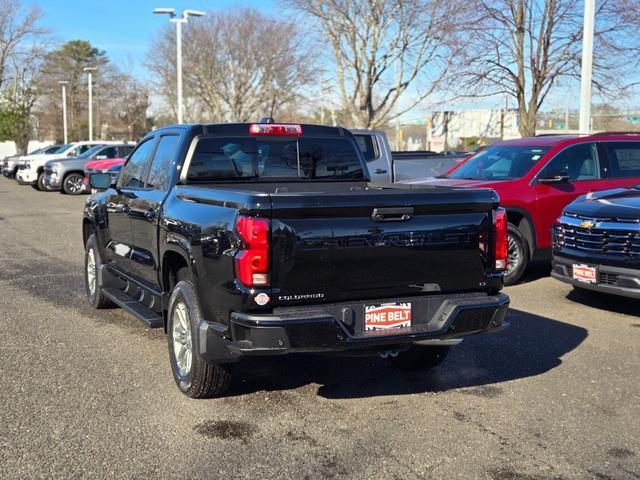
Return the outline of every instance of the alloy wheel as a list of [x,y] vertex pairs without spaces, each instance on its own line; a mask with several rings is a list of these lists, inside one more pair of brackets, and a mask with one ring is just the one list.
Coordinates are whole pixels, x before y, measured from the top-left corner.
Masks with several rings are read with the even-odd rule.
[[179,372],[182,377],[188,376],[191,370],[192,365],[193,351],[192,337],[189,322],[189,316],[187,308],[183,302],[178,302],[173,310],[172,327],[173,349],[176,362]]

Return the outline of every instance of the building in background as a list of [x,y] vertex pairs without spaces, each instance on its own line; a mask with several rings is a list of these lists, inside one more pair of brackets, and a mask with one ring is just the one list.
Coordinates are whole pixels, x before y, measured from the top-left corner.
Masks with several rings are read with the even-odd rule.
[[431,113],[427,119],[405,124],[401,124],[385,129],[394,150],[406,150],[410,151],[425,150],[438,152],[449,151],[468,151],[473,150],[479,146],[493,143],[500,140],[519,137],[517,111],[513,109],[479,109],[460,111],[439,111]]

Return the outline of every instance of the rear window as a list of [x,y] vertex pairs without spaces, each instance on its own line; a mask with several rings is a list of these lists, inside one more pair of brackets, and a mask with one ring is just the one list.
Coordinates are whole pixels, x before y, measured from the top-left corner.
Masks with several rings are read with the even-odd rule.
[[611,169],[610,176],[614,178],[633,177],[640,177],[640,142],[603,142],[607,151]]
[[186,179],[191,182],[234,181],[242,180],[269,181],[274,179],[307,180],[317,179],[324,180],[351,180],[364,178],[362,167],[355,145],[349,138],[305,138],[295,139],[279,137],[227,137],[221,138],[209,137],[199,141],[191,161]]

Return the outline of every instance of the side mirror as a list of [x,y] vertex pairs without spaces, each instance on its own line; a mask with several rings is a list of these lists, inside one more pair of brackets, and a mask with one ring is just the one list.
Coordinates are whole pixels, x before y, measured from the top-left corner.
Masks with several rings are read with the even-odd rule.
[[559,172],[551,174],[538,178],[538,183],[548,184],[559,183],[565,183],[569,182],[570,178],[567,172]]
[[112,178],[110,174],[106,173],[94,173],[90,174],[89,181],[90,185],[93,189],[100,190],[105,190],[109,188],[113,185],[112,182]]

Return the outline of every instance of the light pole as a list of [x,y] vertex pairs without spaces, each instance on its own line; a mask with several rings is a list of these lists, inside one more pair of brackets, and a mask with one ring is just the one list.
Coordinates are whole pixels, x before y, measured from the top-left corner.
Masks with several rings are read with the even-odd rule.
[[183,123],[183,100],[182,77],[182,25],[188,23],[188,16],[200,17],[206,14],[203,12],[189,9],[183,10],[181,16],[176,16],[176,12],[174,8],[157,8],[153,10],[153,14],[164,14],[169,15],[170,21],[176,25],[176,66],[177,88],[177,123]]
[[59,81],[58,83],[62,86],[62,90],[63,118],[63,128],[64,144],[68,143],[67,117],[66,102],[66,85],[70,82],[66,81]]
[[595,0],[585,0],[585,7],[583,29],[583,39],[582,62],[581,79],[580,102],[579,133],[589,133],[590,131],[591,90],[592,78],[594,22],[595,18]]
[[95,67],[85,67],[84,70],[88,75],[88,128],[89,136],[88,140],[91,141],[93,140],[93,113],[92,90],[92,72],[98,69]]

